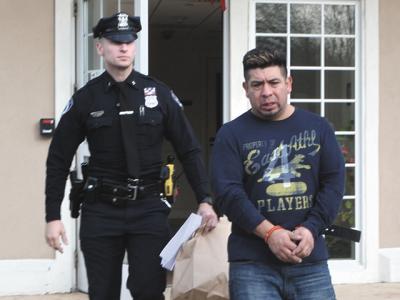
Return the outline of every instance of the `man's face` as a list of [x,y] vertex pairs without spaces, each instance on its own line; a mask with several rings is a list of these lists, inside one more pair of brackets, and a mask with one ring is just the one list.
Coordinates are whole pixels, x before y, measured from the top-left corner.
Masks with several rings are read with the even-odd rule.
[[248,71],[248,79],[242,84],[250,101],[252,113],[260,118],[275,121],[284,119],[290,116],[289,107],[287,103],[288,94],[292,91],[292,79],[289,77],[285,78],[279,66],[272,66],[270,67],[252,69]]
[[106,38],[102,38],[97,42],[96,46],[98,54],[103,57],[106,68],[110,68],[114,69],[123,70],[130,68],[133,62],[136,51],[136,49],[134,41],[129,43],[119,43],[111,41]]

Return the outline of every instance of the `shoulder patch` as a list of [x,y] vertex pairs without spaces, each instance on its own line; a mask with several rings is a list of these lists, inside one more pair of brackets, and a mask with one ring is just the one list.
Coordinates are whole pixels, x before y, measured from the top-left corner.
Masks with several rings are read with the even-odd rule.
[[179,99],[171,89],[171,96],[173,100],[177,103],[179,107],[183,110],[183,105]]
[[62,115],[63,115],[69,111],[72,107],[74,103],[74,101],[72,97],[71,97],[67,104],[66,105],[62,113]]

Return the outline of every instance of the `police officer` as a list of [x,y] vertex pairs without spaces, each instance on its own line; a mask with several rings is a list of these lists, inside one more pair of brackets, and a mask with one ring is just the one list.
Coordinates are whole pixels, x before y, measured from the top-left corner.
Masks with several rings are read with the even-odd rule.
[[164,136],[171,142],[182,164],[199,203],[198,212],[202,216],[205,229],[210,230],[216,226],[218,220],[212,205],[205,168],[201,158],[200,147],[184,114],[179,100],[167,86],[134,70],[133,64],[137,34],[141,29],[140,18],[118,13],[110,17],[101,19],[93,29],[98,54],[103,57],[106,72],[90,81],[73,95],[64,111],[56,130],[50,146],[47,161],[46,188],[46,239],[49,246],[63,253],[63,245],[68,243],[63,224],[60,219],[60,207],[70,166],[77,147],[86,137],[91,155],[87,173],[84,202],[82,206],[80,240],[86,266],[89,285],[89,295],[91,300],[120,300],[121,271],[125,250],[128,256],[129,270],[127,286],[135,300],[151,300],[164,299],[163,292],[166,285],[165,271],[161,268],[159,254],[170,236],[167,218],[171,208],[160,197],[160,171],[162,164],[161,149]]

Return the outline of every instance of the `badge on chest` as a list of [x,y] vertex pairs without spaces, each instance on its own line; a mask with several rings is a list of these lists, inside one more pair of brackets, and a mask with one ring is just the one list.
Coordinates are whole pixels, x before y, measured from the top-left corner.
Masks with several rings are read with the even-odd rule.
[[157,106],[158,105],[158,101],[155,87],[147,87],[145,88],[144,88],[145,106],[149,108],[153,108]]

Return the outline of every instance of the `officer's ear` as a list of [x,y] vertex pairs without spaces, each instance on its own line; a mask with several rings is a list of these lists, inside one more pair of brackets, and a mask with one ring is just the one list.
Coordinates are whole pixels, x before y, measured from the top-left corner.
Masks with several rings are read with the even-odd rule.
[[100,38],[96,40],[96,49],[99,56],[103,56],[104,48],[102,41],[102,39]]

